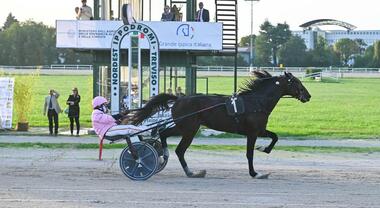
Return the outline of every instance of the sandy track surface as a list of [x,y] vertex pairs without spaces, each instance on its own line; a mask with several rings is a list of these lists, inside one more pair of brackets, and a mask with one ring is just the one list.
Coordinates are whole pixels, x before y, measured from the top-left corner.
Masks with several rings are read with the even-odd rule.
[[172,150],[169,163],[165,170],[146,181],[142,182],[131,181],[122,174],[119,168],[118,159],[121,150],[105,150],[105,159],[101,161],[96,161],[97,151],[93,150],[14,149],[0,148],[0,207],[30,207],[47,208],[62,207],[66,208],[77,207],[208,207],[380,207],[380,154],[355,154],[341,153],[337,154],[295,153],[276,151],[268,155],[258,153],[255,157],[255,169],[264,173],[271,172],[269,180],[254,180],[248,175],[247,164],[244,152],[221,152],[189,151],[186,156],[190,167],[194,170],[207,169],[207,178],[197,179],[186,178],[175,155]]

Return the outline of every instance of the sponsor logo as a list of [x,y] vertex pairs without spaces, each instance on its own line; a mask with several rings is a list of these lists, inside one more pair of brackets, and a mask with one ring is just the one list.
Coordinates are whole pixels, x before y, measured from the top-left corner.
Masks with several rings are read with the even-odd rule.
[[189,37],[187,38],[193,39],[195,31],[193,27],[188,24],[182,24],[177,28],[176,35],[178,36]]

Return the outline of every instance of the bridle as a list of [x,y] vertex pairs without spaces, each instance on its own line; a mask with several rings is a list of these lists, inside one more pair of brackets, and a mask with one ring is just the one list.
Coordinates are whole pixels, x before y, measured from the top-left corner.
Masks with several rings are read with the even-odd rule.
[[[293,85],[295,81],[295,77],[293,76],[289,77],[291,78],[285,77],[288,78],[287,81],[287,86],[289,87]],[[275,77],[277,76],[273,77],[259,78],[257,79],[259,80],[266,80],[276,78],[282,77],[280,76]],[[280,98],[296,98],[288,95],[287,96],[283,96]],[[298,89],[297,88],[297,92],[299,96],[298,98],[295,99],[300,99],[300,94]],[[273,99],[273,97],[268,97],[265,99]],[[256,96],[259,97],[265,97],[263,96]],[[255,95],[250,95],[253,96]]]

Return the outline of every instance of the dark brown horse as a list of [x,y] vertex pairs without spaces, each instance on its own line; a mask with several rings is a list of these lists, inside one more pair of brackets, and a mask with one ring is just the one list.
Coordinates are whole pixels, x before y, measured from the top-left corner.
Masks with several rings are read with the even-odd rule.
[[[281,97],[288,95],[301,101],[306,102],[310,100],[311,96],[300,80],[289,73],[279,76],[272,77],[267,71],[255,71],[253,79],[247,82],[245,86],[241,89],[238,95],[243,101],[245,109],[244,113],[239,115],[233,116],[228,115],[225,104],[229,97],[220,95],[199,95],[179,97],[166,94],[161,94],[154,97],[146,104],[144,108],[133,117],[135,125],[141,122],[160,110],[169,110],[168,102],[174,102],[172,109],[172,116],[176,125],[172,128],[166,129],[159,134],[165,151],[165,156],[168,157],[166,138],[170,136],[180,135],[182,138],[175,151],[185,172],[188,177],[204,177],[206,173],[205,169],[195,173],[190,170],[185,160],[184,155],[201,125],[217,130],[226,132],[235,133],[247,136],[246,151],[246,156],[248,160],[249,170],[249,174],[255,178],[266,178],[269,174],[259,174],[254,170],[253,161],[254,148],[257,137],[270,137],[273,141],[266,147],[257,149],[269,154],[274,146],[278,139],[276,134],[266,129],[269,115],[275,107]],[[185,116],[192,114],[192,116]]]

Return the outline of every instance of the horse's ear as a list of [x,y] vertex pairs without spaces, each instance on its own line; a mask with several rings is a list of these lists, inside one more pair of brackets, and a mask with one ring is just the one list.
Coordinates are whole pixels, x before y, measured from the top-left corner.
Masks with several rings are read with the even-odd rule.
[[292,74],[285,71],[284,70],[284,75],[287,77],[292,77]]

